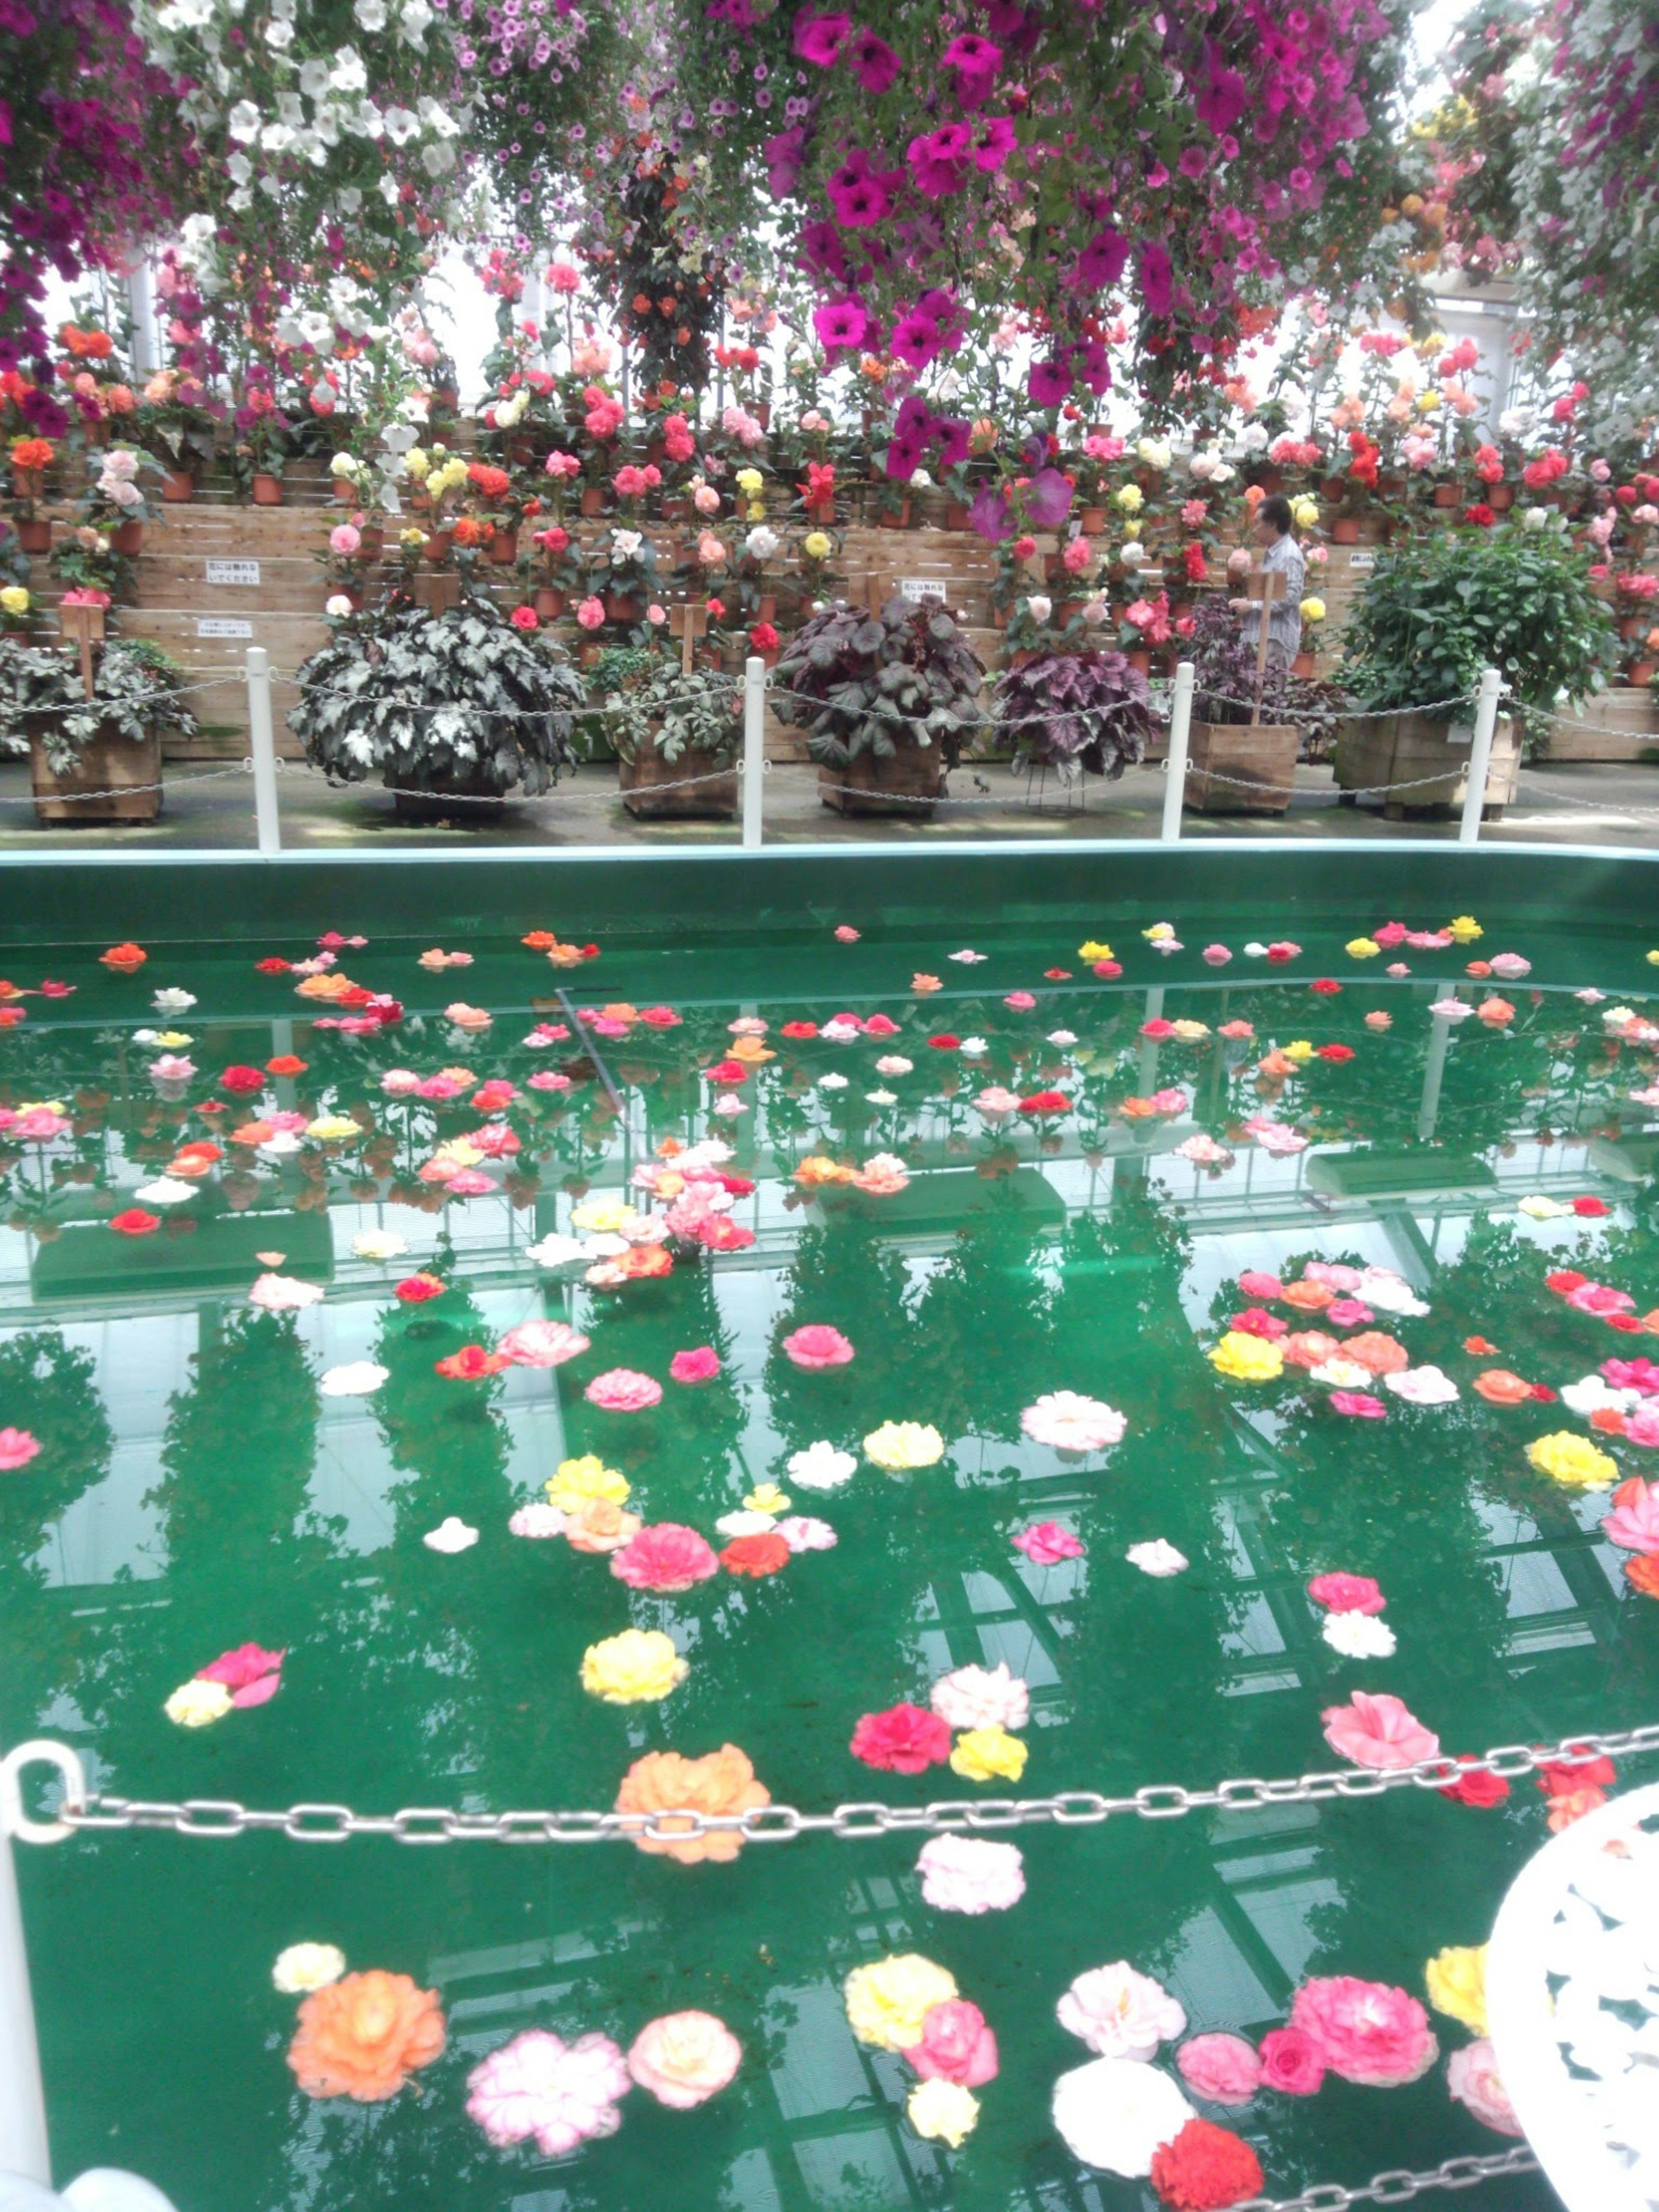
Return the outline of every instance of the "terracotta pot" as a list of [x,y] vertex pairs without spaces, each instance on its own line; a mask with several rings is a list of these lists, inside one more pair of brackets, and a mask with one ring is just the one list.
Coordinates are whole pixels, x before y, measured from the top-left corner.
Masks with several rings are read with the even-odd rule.
[[332,488],[333,496],[337,502],[353,507],[357,503],[358,495],[356,485],[345,478],[337,477],[333,480]]
[[117,526],[111,534],[110,543],[112,549],[118,554],[129,556],[135,556],[141,550],[144,526],[140,521],[129,520]]
[[957,532],[964,532],[969,529],[969,509],[965,504],[952,501],[946,503],[945,514],[945,526],[946,530]]
[[992,629],[998,630],[1006,630],[1009,625],[1010,617],[1010,609],[994,606],[990,611],[990,619]]
[[1012,650],[1007,657],[1007,664],[1010,668],[1017,669],[1042,657],[1042,650],[1035,648]]
[[617,623],[635,623],[641,618],[644,611],[643,602],[637,594],[626,591],[612,590],[604,593],[604,603],[607,619]]
[[647,443],[646,456],[647,464],[660,467],[666,458],[665,439],[659,433],[649,437]]
[[1460,489],[1455,483],[1443,483],[1436,484],[1433,492],[1433,505],[1439,509],[1453,509],[1459,505],[1462,495]]
[[449,553],[453,541],[453,529],[440,529],[428,533],[424,548],[425,556],[434,563],[441,562]]
[[757,402],[754,410],[755,419],[759,422],[763,431],[769,431],[771,415],[771,404],[768,399]]
[[1358,517],[1342,515],[1334,519],[1329,528],[1332,542],[1338,544],[1354,545],[1359,542],[1360,525]]
[[1253,474],[1253,481],[1266,494],[1271,495],[1282,491],[1284,481],[1282,471],[1275,465],[1268,464],[1256,468]]
[[455,387],[447,386],[436,388],[433,394],[434,404],[453,413],[459,406],[459,392]]
[[52,541],[52,522],[46,518],[35,518],[27,520],[19,519],[15,525],[20,546],[26,554],[40,556],[49,552]]
[[164,471],[161,483],[161,497],[166,503],[187,503],[192,499],[195,488],[195,477],[188,471]]
[[587,669],[596,665],[600,654],[604,648],[599,641],[592,639],[579,643],[577,653],[579,665]]
[[833,526],[835,520],[835,499],[831,496],[806,503],[805,511],[807,522],[826,528]]
[[1486,505],[1495,512],[1503,512],[1511,508],[1514,499],[1514,488],[1509,484],[1501,483],[1486,487],[1484,495]]
[[252,477],[251,496],[253,504],[275,507],[283,504],[283,483],[280,476],[266,472],[255,472]]
[[1618,631],[1621,639],[1632,641],[1644,638],[1648,631],[1654,624],[1656,617],[1653,612],[1638,611],[1624,614],[1619,618]]
[[460,579],[453,574],[416,575],[410,583],[411,594],[416,603],[433,614],[442,614],[459,605],[460,599]]
[[1152,653],[1150,649],[1137,648],[1127,652],[1125,657],[1131,668],[1137,670],[1144,675],[1150,675],[1152,668]]
[[1296,655],[1291,664],[1291,673],[1300,678],[1311,679],[1315,673],[1315,654],[1310,651],[1302,651]]
[[1625,673],[1626,684],[1633,687],[1647,687],[1652,684],[1656,672],[1659,670],[1659,661],[1650,657],[1631,662]]
[[755,619],[757,623],[775,623],[776,619],[776,598],[775,593],[767,592],[758,595]]
[[44,494],[45,471],[40,469],[15,468],[12,476],[14,495],[21,500],[30,501],[40,498]]
[[359,557],[367,562],[376,561],[380,557],[384,549],[384,530],[377,526],[362,528],[360,533]]
[[490,561],[500,565],[509,565],[517,558],[517,530],[498,530],[492,535],[486,550]]
[[1407,488],[1407,479],[1401,475],[1383,475],[1379,477],[1376,489],[1379,497],[1385,500],[1398,499],[1403,495]]
[[877,517],[878,526],[884,529],[896,531],[905,530],[909,527],[911,510],[911,499],[907,495],[901,501],[896,510],[884,508]]
[[585,517],[597,517],[604,512],[605,492],[602,484],[590,483],[583,486],[580,495],[580,512]]
[[547,621],[557,619],[563,615],[566,606],[566,595],[562,590],[545,586],[536,589],[532,605],[539,620]]
[[1085,506],[1079,509],[1078,518],[1080,530],[1085,536],[1094,538],[1102,534],[1108,527],[1109,515],[1106,507],[1097,506]]

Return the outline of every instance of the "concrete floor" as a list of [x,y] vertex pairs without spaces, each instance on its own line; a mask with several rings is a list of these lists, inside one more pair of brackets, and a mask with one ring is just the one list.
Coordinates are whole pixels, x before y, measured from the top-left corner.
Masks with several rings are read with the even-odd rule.
[[[285,847],[334,851],[343,847],[441,848],[467,842],[513,846],[701,846],[737,842],[735,822],[636,823],[621,806],[613,763],[584,766],[540,801],[509,803],[493,823],[414,825],[394,819],[392,798],[373,783],[335,791],[301,764],[287,763],[278,783]],[[765,829],[769,843],[981,839],[1155,838],[1159,830],[1164,781],[1161,769],[1130,770],[1116,784],[1090,780],[1081,803],[1066,808],[1057,785],[1033,793],[1000,763],[969,763],[951,775],[951,796],[927,823],[842,817],[819,801],[814,769],[779,763],[767,773]],[[180,763],[170,770],[163,814],[153,826],[39,828],[29,803],[27,764],[0,764],[0,851],[254,848],[252,778],[239,769],[204,775],[205,764]],[[1652,767],[1577,764],[1527,768],[1520,800],[1481,833],[1494,841],[1659,846],[1659,775]],[[1455,839],[1455,819],[1419,816],[1395,824],[1370,808],[1340,806],[1328,768],[1302,767],[1286,816],[1184,817],[1182,836],[1197,838],[1255,836]]]

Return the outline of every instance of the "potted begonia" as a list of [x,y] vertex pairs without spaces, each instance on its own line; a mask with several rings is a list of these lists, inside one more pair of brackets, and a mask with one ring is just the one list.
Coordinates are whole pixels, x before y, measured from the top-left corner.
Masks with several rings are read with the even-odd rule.
[[540,634],[532,610],[523,608],[511,620],[480,595],[438,615],[398,594],[374,615],[343,624],[298,671],[299,702],[288,718],[309,760],[335,781],[354,783],[378,772],[405,817],[477,819],[516,787],[532,798],[547,790],[574,757],[573,738],[585,689],[562,653]]
[[1009,744],[1015,774],[1036,768],[1053,769],[1063,785],[1078,781],[1085,772],[1114,779],[1145,758],[1153,725],[1149,688],[1145,676],[1120,652],[1103,650],[1036,653],[1004,673],[996,684],[994,708],[997,735]]
[[1506,711],[1498,720],[1483,805],[1494,808],[1513,797],[1523,733],[1547,737],[1554,712],[1601,689],[1617,650],[1609,610],[1594,593],[1584,558],[1558,520],[1540,516],[1540,526],[1432,532],[1381,557],[1348,621],[1342,678],[1362,716],[1344,726],[1334,753],[1337,781],[1357,794],[1404,782],[1417,787],[1385,801],[1391,815],[1408,805],[1458,804],[1466,781],[1477,690],[1484,667],[1496,666],[1504,681]]
[[738,785],[735,761],[742,727],[741,688],[726,674],[704,668],[683,669],[679,657],[654,653],[603,696],[608,734],[616,749],[624,806],[635,817],[731,819],[737,814]]
[[49,551],[52,537],[51,520],[38,512],[38,504],[45,496],[46,474],[56,458],[56,448],[49,440],[32,434],[11,440],[9,449],[9,475],[8,505],[22,551],[33,556]]
[[1291,794],[1303,728],[1297,711],[1309,689],[1272,656],[1258,677],[1258,642],[1255,633],[1259,617],[1240,617],[1223,593],[1208,593],[1196,604],[1190,640],[1182,649],[1194,663],[1194,679],[1184,804],[1196,811],[1211,813],[1285,812]]
[[610,528],[590,552],[586,585],[587,596],[601,600],[606,621],[630,628],[642,623],[660,587],[654,545],[644,527],[618,525]]
[[[88,695],[82,656],[74,642],[37,643],[13,632],[0,637],[0,750],[29,757],[37,819],[42,823],[153,823],[161,808],[161,743],[164,735],[193,736],[197,724],[181,700],[185,672],[159,647],[142,638],[101,639],[101,608],[97,608],[91,634],[92,691]],[[66,607],[85,595],[70,592]]]
[[821,801],[843,813],[929,813],[964,745],[988,725],[983,702],[984,667],[951,616],[936,603],[914,605],[896,596],[877,612],[838,602],[809,621],[795,635],[777,666],[772,708],[780,721],[805,729],[809,757],[818,763]]
[[161,496],[167,502],[185,503],[193,497],[199,472],[210,467],[216,456],[217,423],[201,382],[170,368],[156,372],[143,388],[137,414],[138,434],[162,468]]

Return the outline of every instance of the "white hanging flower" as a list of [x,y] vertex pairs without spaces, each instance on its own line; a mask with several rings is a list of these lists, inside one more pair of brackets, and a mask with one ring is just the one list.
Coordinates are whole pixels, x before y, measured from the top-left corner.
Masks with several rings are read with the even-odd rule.
[[265,26],[264,35],[266,44],[278,52],[286,52],[292,45],[295,34],[294,24],[290,21],[277,19],[269,21]]
[[428,144],[422,149],[421,161],[428,174],[434,178],[445,173],[453,167],[456,157],[453,147],[446,143],[440,142]]
[[365,32],[376,33],[385,28],[387,20],[387,9],[385,0],[355,0],[353,13],[358,24]]
[[313,100],[319,99],[328,88],[330,81],[330,64],[325,60],[314,57],[301,64],[297,82],[301,92]]
[[426,0],[406,0],[400,16],[399,36],[404,42],[411,46],[419,45],[434,20],[433,11]]
[[250,143],[257,138],[260,125],[259,111],[251,100],[244,100],[238,102],[232,110],[227,122],[227,128],[229,137],[239,143]]
[[341,47],[336,51],[333,64],[329,74],[329,82],[335,90],[343,93],[361,93],[368,90],[367,66],[353,47]]

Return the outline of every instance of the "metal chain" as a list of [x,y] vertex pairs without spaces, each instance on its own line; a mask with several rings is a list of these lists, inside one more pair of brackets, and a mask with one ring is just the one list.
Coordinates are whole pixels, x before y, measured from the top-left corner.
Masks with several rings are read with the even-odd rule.
[[1518,782],[1528,786],[1556,801],[1591,811],[1619,814],[1635,822],[1659,818],[1659,810],[1631,807],[1607,799],[1583,799],[1558,790],[1534,777],[1522,774],[1517,778]]
[[884,1834],[999,1832],[1030,1825],[1097,1826],[1121,1816],[1161,1821],[1205,1810],[1243,1813],[1291,1803],[1377,1797],[1401,1789],[1439,1790],[1478,1772],[1513,1779],[1549,1765],[1568,1765],[1659,1749],[1659,1722],[1627,1731],[1573,1735],[1552,1747],[1500,1746],[1474,1758],[1437,1756],[1392,1770],[1347,1768],[1278,1779],[1232,1778],[1207,1790],[1151,1784],[1124,1797],[1076,1790],[1042,1799],[951,1799],[910,1808],[857,1800],[817,1814],[776,1803],[732,1815],[666,1808],[647,1813],[534,1810],[471,1814],[441,1807],[411,1807],[386,1814],[364,1814],[340,1803],[304,1801],[283,1808],[253,1810],[234,1800],[140,1801],[89,1793],[68,1780],[80,1762],[68,1746],[31,1743],[0,1762],[0,1783],[15,1790],[19,1767],[50,1758],[65,1778],[64,1802],[51,1823],[24,1822],[14,1831],[31,1841],[57,1840],[64,1832],[166,1829],[185,1836],[216,1838],[270,1830],[306,1843],[338,1843],[356,1835],[376,1835],[413,1844],[472,1841],[507,1843],[673,1842],[730,1832],[758,1844],[822,1832],[852,1840]]
[[137,786],[125,785],[87,792],[63,792],[0,798],[0,805],[32,807],[40,803],[57,805],[101,802],[113,799],[175,790],[186,784],[219,779],[229,775],[243,775],[252,774],[253,764],[250,756],[227,767],[169,777],[167,781]]
[[[456,805],[499,805],[504,803],[520,805],[557,803],[556,791],[532,794],[516,794],[509,791],[495,794],[436,792],[428,789],[381,785],[374,787],[400,795]],[[738,774],[738,762],[735,756],[730,766],[695,776],[639,787],[645,794],[653,796],[708,783],[726,781]],[[289,765],[306,774],[321,777],[331,790],[355,790],[356,784],[335,783],[325,772],[308,762],[295,762]]]
[[1490,2179],[1540,2170],[1538,2159],[1522,2144],[1504,2152],[1486,2155],[1462,2154],[1447,2159],[1435,2168],[1415,2172],[1399,2168],[1375,2174],[1368,2184],[1350,2189],[1338,2184],[1318,2184],[1289,2199],[1255,2197],[1236,2205],[1232,2212],[1345,2212],[1345,2208],[1363,2203],[1392,2205],[1407,2203],[1431,2190],[1457,2191],[1471,2188]]
[[[1387,719],[1410,714],[1431,714],[1447,708],[1472,703],[1478,696],[1478,693],[1468,691],[1452,697],[1402,707],[1366,710],[1344,708],[1339,714],[1333,710],[1331,718],[1345,721]],[[1194,713],[1200,699],[1254,709],[1259,703],[1253,696],[1237,696],[1212,692],[1198,686],[1194,694]],[[1323,715],[1307,719],[1326,719]]]

